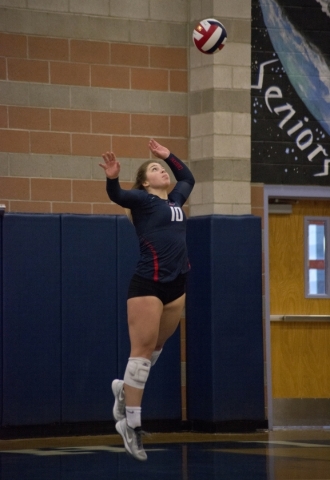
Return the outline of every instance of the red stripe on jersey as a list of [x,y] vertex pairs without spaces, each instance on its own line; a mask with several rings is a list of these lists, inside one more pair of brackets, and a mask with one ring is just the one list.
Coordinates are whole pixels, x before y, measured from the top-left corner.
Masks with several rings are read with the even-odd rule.
[[154,281],[158,281],[159,279],[159,266],[158,257],[157,253],[152,244],[144,240],[144,242],[146,245],[150,250],[152,254],[153,258],[154,269],[153,278]]

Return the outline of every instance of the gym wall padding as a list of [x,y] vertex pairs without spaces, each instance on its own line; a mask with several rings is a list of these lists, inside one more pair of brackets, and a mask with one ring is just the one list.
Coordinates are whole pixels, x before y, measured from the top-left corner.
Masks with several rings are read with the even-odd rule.
[[261,218],[252,216],[232,216],[212,215],[191,218],[188,220],[187,237],[188,250],[192,269],[189,275],[188,283],[186,313],[187,323],[187,411],[189,420],[200,424],[208,425],[242,420],[257,421],[264,419],[263,346],[262,317],[262,295]]
[[[3,267],[2,263],[3,255],[3,249],[2,245],[3,241],[2,239],[3,219],[3,214],[0,209],[0,332],[1,340],[3,337],[2,333],[3,327],[2,316],[3,294],[3,284],[2,280],[3,274]],[[3,356],[2,347],[2,341],[0,341],[0,401],[3,397],[3,391],[2,370],[2,360]],[[2,400],[0,403],[0,426],[2,423]]]
[[[126,300],[127,287],[138,256],[138,247],[134,229],[125,216],[18,214],[5,214],[2,220],[2,290],[0,295],[2,318],[2,363],[0,367],[2,415],[1,426],[37,425],[112,421],[113,396],[111,390],[111,379],[123,375],[129,353]],[[263,375],[261,293],[261,232],[260,219],[252,216],[240,217],[209,216],[188,219],[187,242],[192,269],[189,275],[186,315],[187,321],[187,373],[188,419],[215,422],[226,420],[264,418],[263,399]],[[155,367],[151,369],[143,404],[143,419],[148,420],[181,420],[181,391],[180,338],[178,330],[168,342]]]
[[117,316],[116,279],[117,259],[116,218],[103,216],[61,215],[61,247],[62,253],[61,264],[62,276],[61,280],[62,312],[62,422],[97,421],[112,420],[111,406],[113,402],[111,383],[117,372]]
[[[155,366],[151,368],[149,378],[145,390],[145,395],[143,399],[143,417],[152,420],[160,419],[173,420],[181,420],[182,413],[181,410],[181,380],[180,357],[180,330],[179,327],[172,337],[168,341]],[[157,403],[154,401],[157,397]]]
[[60,421],[61,389],[61,347],[60,300],[60,217],[56,215],[31,215],[7,214],[3,220],[3,397],[3,425],[24,425],[56,422]]
[[130,345],[128,333],[127,316],[127,293],[130,280],[134,272],[136,264],[138,260],[139,250],[138,240],[133,226],[126,216],[117,216],[117,254],[119,259],[117,271],[117,281],[118,287],[117,291],[118,313],[118,336],[117,340],[118,346],[118,357],[117,361],[118,367],[117,378],[123,378],[127,362],[130,352]]
[[[128,284],[138,257],[138,245],[134,228],[125,216],[17,214],[11,213],[3,217],[2,242],[3,279],[0,310],[3,314],[3,362],[0,374],[3,378],[0,401],[3,406],[2,427],[113,421],[112,415],[113,397],[111,387],[112,379],[123,376],[129,352],[126,299]],[[150,378],[143,405],[143,419],[181,419],[180,352],[179,331],[169,342]]]

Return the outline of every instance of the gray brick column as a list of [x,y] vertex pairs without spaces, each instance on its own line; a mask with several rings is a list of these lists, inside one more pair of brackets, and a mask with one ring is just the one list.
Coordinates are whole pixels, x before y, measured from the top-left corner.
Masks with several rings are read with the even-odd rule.
[[223,50],[213,55],[202,54],[190,43],[189,113],[190,119],[190,151],[191,167],[196,179],[196,185],[190,200],[190,215],[229,214],[239,215],[251,213],[250,176],[251,132],[250,101],[251,37],[251,0],[190,0],[190,32],[200,19],[209,18],[216,18],[225,25],[228,36],[227,43]]

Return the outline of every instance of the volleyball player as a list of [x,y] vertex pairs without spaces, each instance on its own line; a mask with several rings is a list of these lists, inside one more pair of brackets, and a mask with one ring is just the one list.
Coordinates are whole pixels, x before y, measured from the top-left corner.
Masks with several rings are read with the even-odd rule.
[[151,368],[156,362],[166,341],[175,331],[179,323],[185,300],[185,291],[186,275],[190,268],[186,245],[186,218],[182,208],[193,188],[195,182],[192,174],[186,165],[166,148],[152,139],[148,146],[154,156],[165,161],[172,171],[177,183],[169,194],[170,176],[159,162],[150,160],[141,165],[137,172],[135,183],[131,191],[122,189],[119,182],[120,164],[112,151],[102,155],[104,163],[100,163],[107,177],[106,189],[111,200],[124,208],[128,209],[139,240],[140,256],[129,287],[127,304],[129,333],[131,349],[123,380],[115,379],[111,385],[115,398],[113,413],[116,423],[116,430],[123,438],[126,450],[134,458],[141,461],[148,460],[142,444],[141,407],[144,388]]

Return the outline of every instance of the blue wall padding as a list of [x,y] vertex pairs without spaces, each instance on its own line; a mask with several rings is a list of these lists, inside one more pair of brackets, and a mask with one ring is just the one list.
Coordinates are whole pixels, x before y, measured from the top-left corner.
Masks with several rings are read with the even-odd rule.
[[[2,426],[112,420],[113,397],[110,383],[115,378],[122,378],[129,354],[126,299],[129,280],[134,271],[138,256],[138,243],[134,229],[125,216],[50,215],[8,214],[4,216],[2,233],[3,263],[2,307],[3,317],[3,365],[0,373],[3,377],[1,398],[3,406]],[[179,331],[169,342],[150,378],[144,404],[144,418],[149,419],[181,418],[180,377],[180,350]]]
[[[3,244],[2,235],[2,230],[3,216],[0,212],[0,338],[3,339],[3,330],[2,313],[3,307],[2,309],[3,303],[3,284],[2,280],[3,274],[3,265],[2,261],[3,257],[3,253],[2,242]],[[2,423],[2,403],[1,399],[3,398],[3,388],[2,369],[3,371],[2,364],[3,353],[2,350],[2,341],[0,341],[0,426]]]
[[117,250],[118,258],[117,281],[116,285],[118,302],[118,367],[117,378],[123,378],[127,362],[130,352],[130,345],[128,332],[127,315],[127,293],[131,277],[134,273],[139,256],[139,247],[137,238],[134,227],[126,216],[117,216]]
[[189,420],[200,420],[210,422],[216,422],[236,420],[259,420],[264,418],[263,349],[262,316],[261,218],[252,216],[228,216],[214,215],[188,219],[187,242],[192,269],[189,275],[186,312],[187,320],[187,378],[188,416]]
[[3,414],[2,425],[20,425],[50,423],[60,421],[61,391],[61,344],[60,311],[60,217],[56,215],[32,215],[6,214],[3,221],[3,392]]
[[63,215],[61,223],[62,229],[62,342],[62,421],[96,421],[111,420],[113,397],[110,383],[117,373],[117,290],[116,279],[117,257],[116,218],[103,216]]
[[[181,419],[181,383],[180,350],[180,337],[178,329],[174,336],[168,341],[156,365],[151,370],[144,394],[142,407],[143,409],[143,418],[147,420],[160,419]],[[127,310],[126,306],[127,292],[131,276],[134,272],[138,258],[139,250],[138,243],[134,228],[126,216],[117,216],[118,252],[118,295],[118,371],[119,377],[123,378],[130,350],[127,322]]]
[[145,394],[143,400],[143,418],[153,420],[159,419],[176,420],[181,420],[181,374],[180,351],[180,333],[178,328],[174,335],[167,341],[163,350],[155,366],[151,368],[149,378],[145,390]]
[[[2,425],[25,425],[64,422],[112,420],[113,397],[111,390],[112,379],[123,375],[129,353],[126,302],[128,284],[137,260],[138,248],[134,229],[125,216],[51,215],[8,214],[3,218],[2,238],[3,264],[2,307],[3,336],[2,395],[3,412]],[[210,216],[189,219],[187,238],[192,269],[188,283],[187,321],[188,411],[189,419],[222,420],[263,418],[263,372],[261,296],[261,232],[260,219],[251,216],[241,217]],[[156,366],[152,368],[143,403],[143,419],[181,419],[180,339],[178,330],[167,344]]]

